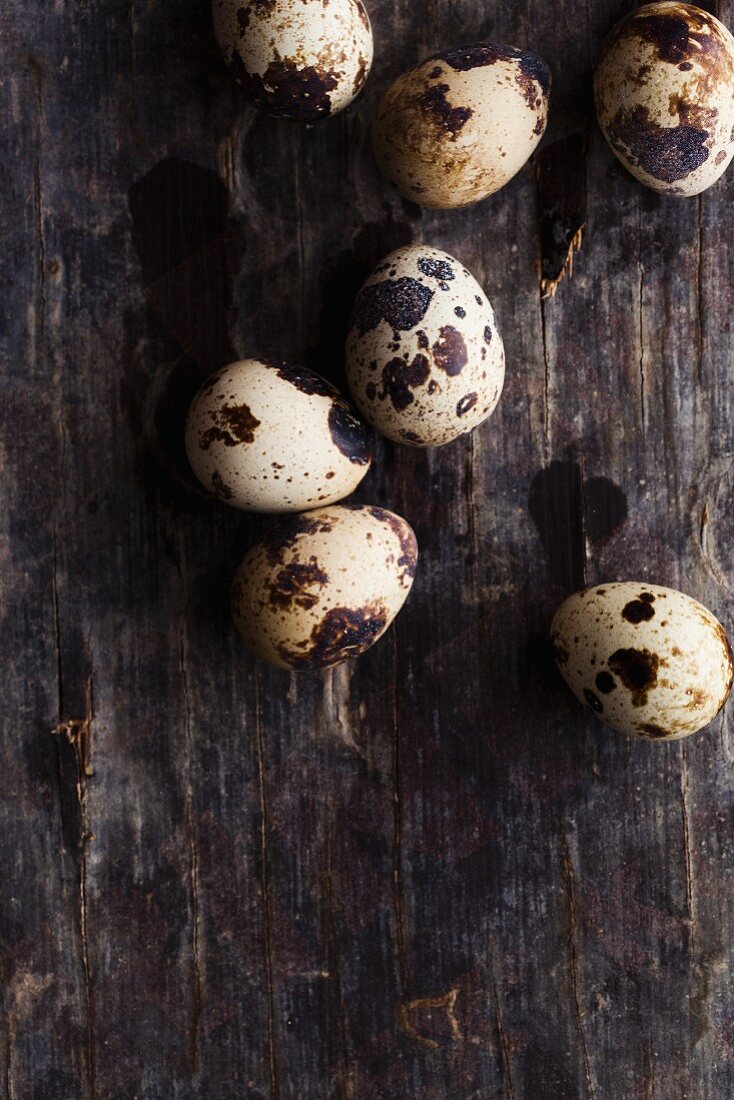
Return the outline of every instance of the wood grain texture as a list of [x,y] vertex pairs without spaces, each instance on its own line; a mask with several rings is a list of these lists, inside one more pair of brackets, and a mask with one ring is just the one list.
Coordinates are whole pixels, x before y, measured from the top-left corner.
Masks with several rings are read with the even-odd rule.
[[[734,415],[733,396],[734,174],[696,200],[665,199],[642,188],[618,166],[592,121],[590,66],[607,29],[632,5],[619,1],[371,0],[377,61],[365,95],[351,111],[310,130],[244,111],[216,53],[206,0],[56,0],[52,5],[8,0],[0,20],[3,61],[3,278],[0,554],[3,671],[0,1094],[7,1100],[316,1100],[501,1100],[726,1100],[733,1095],[734,733],[730,707],[703,736],[667,746],[625,742],[581,710],[551,668],[546,633],[557,603],[585,581],[642,577],[688,590],[734,627]],[[423,555],[412,597],[387,638],[356,663],[322,675],[289,675],[252,663],[235,636],[226,604],[230,580],[248,544],[269,523],[210,502],[192,482],[183,453],[182,418],[199,381],[234,355],[283,355],[343,380],[342,350],[351,298],[374,263],[391,248],[421,239],[459,256],[487,288],[505,335],[509,376],[499,409],[478,433],[432,453],[380,445],[378,460],[357,498],[392,507],[414,523]],[[551,63],[556,84],[546,145],[582,142],[586,215],[582,249],[553,299],[541,298],[538,259],[541,208],[534,164],[478,208],[421,214],[379,179],[370,156],[368,123],[379,96],[401,70],[435,49],[483,38],[532,47]],[[706,7],[733,26],[734,2]]]

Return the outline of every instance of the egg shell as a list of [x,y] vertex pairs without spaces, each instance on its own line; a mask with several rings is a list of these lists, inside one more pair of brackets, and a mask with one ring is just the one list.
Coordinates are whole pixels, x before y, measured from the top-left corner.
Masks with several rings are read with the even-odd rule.
[[378,166],[407,199],[427,208],[454,208],[478,202],[500,189],[523,167],[542,137],[547,121],[551,74],[545,62],[535,54],[504,45],[476,44],[439,53],[400,76],[381,100],[373,126],[373,145]]
[[491,305],[478,282],[460,262],[445,252],[420,244],[397,250],[384,259],[368,278],[355,301],[346,348],[347,379],[356,405],[380,433],[396,442],[425,447],[445,444],[475,428],[491,414],[498,402],[504,382],[505,362],[503,343]]
[[312,123],[346,108],[363,88],[371,67],[373,56],[373,39],[369,16],[361,0],[213,0],[214,31],[222,53],[248,98],[255,106],[272,115],[305,123]]
[[695,6],[664,1],[640,7],[616,25],[604,43],[595,74],[594,88],[599,123],[613,152],[634,177],[658,192],[681,196],[696,195],[712,185],[725,171],[734,154],[734,37],[718,19]]
[[369,470],[372,459],[372,433],[333,386],[314,372],[280,362],[249,358],[231,364],[207,380],[192,403],[187,420],[185,446],[192,469],[202,484],[225,502],[242,510],[269,513],[304,511],[343,499],[355,489]]
[[705,607],[684,593],[643,582],[617,582],[596,586],[573,595],[561,605],[552,623],[551,636],[558,668],[576,697],[604,722],[622,733],[655,740],[676,740],[693,734],[708,724],[724,706],[732,686],[732,653],[723,627]]
[[245,556],[232,585],[232,609],[236,625],[249,649],[257,656],[281,668],[300,670],[328,668],[364,653],[384,634],[409,595],[415,573],[418,553],[414,532],[405,520],[382,508],[365,505],[344,505],[321,509],[289,520],[266,533]]

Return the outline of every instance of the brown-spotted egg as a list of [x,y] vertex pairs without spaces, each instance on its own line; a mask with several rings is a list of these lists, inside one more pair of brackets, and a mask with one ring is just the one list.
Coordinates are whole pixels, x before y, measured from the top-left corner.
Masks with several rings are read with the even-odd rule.
[[438,53],[399,77],[381,100],[373,126],[373,145],[378,166],[407,199],[428,208],[454,208],[477,202],[502,188],[527,162],[546,128],[551,77],[547,64],[534,53],[508,46],[482,43]]
[[708,724],[725,705],[732,686],[732,654],[725,631],[713,614],[692,598],[680,592],[644,582],[606,583],[574,594],[561,605],[552,623],[551,638],[558,668],[576,697],[604,722],[622,733],[655,740],[676,740],[694,733]]
[[724,173],[734,154],[734,37],[718,19],[695,6],[673,2],[661,2],[639,7],[616,25],[604,43],[597,66],[594,85],[598,118],[606,139],[619,160],[639,181],[660,192],[684,196],[696,195],[710,186]]
[[396,250],[377,266],[360,291],[353,310],[346,350],[348,384],[361,412],[379,432],[394,441],[417,446],[438,446],[474,429],[492,413],[499,399],[504,382],[505,364],[503,344],[491,304],[476,279],[457,259],[440,250],[420,244]]
[[316,373],[281,362],[250,359],[230,364],[206,381],[191,405],[186,426],[185,446],[192,469],[202,484],[222,500],[242,510],[267,513],[298,512],[341,500],[355,489],[369,469],[372,458],[372,435],[338,391]]
[[222,53],[250,101],[269,114],[309,124],[347,107],[362,89],[369,73],[373,56],[373,37],[369,18],[362,0],[213,0],[214,30]]
[[337,505],[294,517],[266,533],[245,556],[232,585],[233,618],[247,646],[257,656],[279,667],[294,670],[329,668],[366,651],[384,634],[409,595],[417,564],[417,545],[413,531],[404,519],[384,509],[366,505]]

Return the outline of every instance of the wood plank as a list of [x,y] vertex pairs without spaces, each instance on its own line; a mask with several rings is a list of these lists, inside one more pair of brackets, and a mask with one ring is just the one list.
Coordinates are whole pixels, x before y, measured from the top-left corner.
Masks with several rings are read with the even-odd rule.
[[[6,688],[0,949],[3,979],[1,1093],[9,1100],[370,1097],[724,1100],[734,1093],[731,1002],[732,728],[727,712],[701,737],[671,746],[625,743],[579,709],[552,669],[546,634],[556,604],[582,583],[638,575],[685,588],[733,627],[732,174],[698,200],[659,199],[623,173],[593,124],[590,66],[603,36],[627,4],[371,1],[378,61],[360,105],[318,128],[276,123],[243,109],[216,52],[206,3],[58,2],[48,9],[11,0],[0,36],[5,63],[4,253],[8,262],[2,347],[2,657]],[[431,453],[378,444],[378,460],[356,498],[393,507],[416,527],[421,564],[411,599],[386,639],[355,664],[322,675],[287,675],[252,662],[229,623],[228,583],[247,546],[270,523],[211,503],[190,479],[181,442],[186,407],[202,378],[234,355],[284,355],[343,382],[342,350],[351,302],[363,278],[386,251],[421,239],[458,255],[486,286],[505,336],[509,376],[499,409],[477,434]],[[582,139],[587,223],[574,267],[551,300],[540,298],[538,181],[533,165],[479,208],[421,213],[380,180],[371,158],[368,121],[381,94],[398,72],[437,48],[490,37],[535,49],[551,62],[556,83],[547,142]],[[730,0],[708,8],[734,26]]]

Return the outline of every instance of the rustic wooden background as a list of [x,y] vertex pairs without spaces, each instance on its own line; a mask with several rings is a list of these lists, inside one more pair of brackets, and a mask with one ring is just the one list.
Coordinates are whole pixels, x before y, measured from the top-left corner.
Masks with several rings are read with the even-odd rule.
[[[734,709],[684,744],[627,743],[580,709],[551,668],[545,637],[556,604],[586,579],[645,578],[684,588],[734,626],[733,171],[698,200],[662,199],[631,180],[612,158],[592,120],[590,66],[606,31],[631,5],[620,0],[371,0],[377,59],[366,95],[350,112],[309,130],[244,111],[215,50],[207,0],[6,0],[0,19],[2,51],[2,499],[0,510],[3,687],[0,1089],[6,1100],[233,1100],[237,1098],[396,1100],[729,1100],[734,1094],[734,831]],[[339,380],[348,308],[361,279],[386,250],[419,239],[456,253],[484,282],[504,329],[509,371],[501,407],[476,435],[430,454],[384,445],[359,497],[400,511],[416,526],[423,558],[411,600],[386,639],[357,663],[325,675],[288,675],[252,663],[228,620],[227,587],[246,546],[268,523],[209,501],[191,482],[181,448],[184,410],[202,378],[236,354],[278,355],[302,361]],[[420,213],[376,176],[367,131],[377,98],[398,72],[434,49],[484,38],[535,48],[551,63],[556,84],[545,154],[495,197],[465,212]],[[573,277],[541,301],[538,266],[540,207],[584,205],[587,219]],[[705,6],[734,26],[734,0]]]

